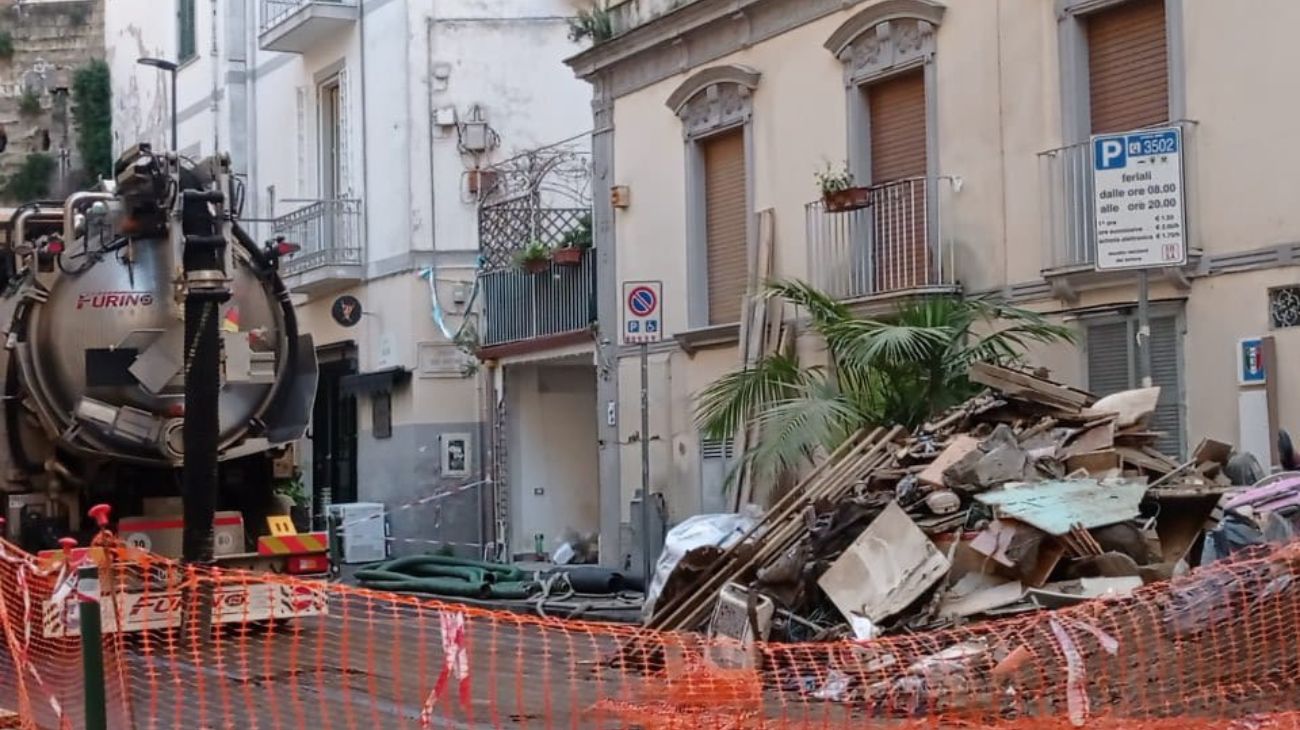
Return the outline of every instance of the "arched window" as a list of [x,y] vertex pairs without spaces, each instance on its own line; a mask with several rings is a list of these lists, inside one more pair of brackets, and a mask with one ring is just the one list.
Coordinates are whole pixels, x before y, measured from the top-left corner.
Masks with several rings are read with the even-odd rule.
[[733,64],[702,69],[683,82],[667,100],[667,105],[682,121],[686,150],[687,171],[688,321],[692,328],[727,325],[739,322],[747,282],[749,253],[755,229],[752,220],[752,96],[761,75],[753,69]]

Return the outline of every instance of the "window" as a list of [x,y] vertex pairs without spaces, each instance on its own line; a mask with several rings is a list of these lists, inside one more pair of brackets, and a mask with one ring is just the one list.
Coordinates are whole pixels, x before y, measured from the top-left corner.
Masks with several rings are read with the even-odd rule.
[[687,79],[670,96],[666,104],[681,119],[686,143],[688,280],[688,326],[730,325],[739,321],[749,278],[749,254],[752,236],[750,187],[751,161],[747,158],[751,143],[752,95],[759,82],[759,73],[744,66],[726,65],[702,69]]
[[704,164],[704,184],[706,231],[706,260],[709,325],[734,323],[740,320],[742,301],[746,291],[748,261],[747,252],[746,169],[744,135],[742,130],[732,130],[701,141]]
[[928,257],[927,214],[926,86],[924,72],[917,69],[889,77],[864,87],[868,107],[870,172],[874,201],[870,212],[872,275],[874,291],[892,291],[923,285],[927,282]]
[[1168,46],[1164,0],[1132,0],[1085,16],[1088,62],[1090,129],[1095,134],[1119,132],[1161,124],[1169,120]]
[[1269,289],[1269,303],[1272,326],[1276,328],[1288,328],[1300,326],[1300,287],[1294,286],[1288,286]]
[[196,20],[196,0],[178,0],[178,62],[182,63],[191,59],[197,55],[196,39],[197,35]]
[[342,137],[341,121],[342,109],[341,86],[336,76],[319,87],[320,151],[320,190],[322,199],[331,200],[340,196],[343,189],[341,157]]
[[839,224],[851,231],[854,267],[862,272],[862,283],[853,287],[857,296],[898,291],[934,283],[939,273],[931,247],[937,244],[937,191],[934,187],[937,133],[931,108],[936,82],[935,64],[936,35],[944,14],[944,6],[928,0],[899,0],[869,6],[841,24],[824,45],[841,62],[847,91],[848,159],[857,183],[872,186],[871,205]]
[[[1150,319],[1152,376],[1153,384],[1162,388],[1155,414],[1151,422],[1151,430],[1164,434],[1157,447],[1164,453],[1176,455],[1185,453],[1184,415],[1181,404],[1182,377],[1181,366],[1181,322],[1175,314],[1153,314]],[[1138,328],[1136,316],[1126,316],[1087,326],[1085,351],[1089,390],[1100,397],[1139,386],[1136,340]]]

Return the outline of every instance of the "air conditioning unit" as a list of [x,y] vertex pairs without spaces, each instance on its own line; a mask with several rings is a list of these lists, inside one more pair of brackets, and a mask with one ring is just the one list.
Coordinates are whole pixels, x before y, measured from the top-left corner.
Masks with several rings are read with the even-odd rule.
[[332,554],[343,564],[373,563],[387,559],[390,555],[389,544],[389,528],[385,508],[382,503],[347,503],[328,505],[329,530]]

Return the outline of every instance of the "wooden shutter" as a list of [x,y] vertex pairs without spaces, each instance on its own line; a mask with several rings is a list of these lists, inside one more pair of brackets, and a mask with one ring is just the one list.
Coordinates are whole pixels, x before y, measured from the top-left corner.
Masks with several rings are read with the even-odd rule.
[[1125,131],[1159,124],[1169,120],[1168,63],[1164,0],[1133,0],[1087,17],[1089,63],[1091,131],[1098,134]]
[[909,177],[920,177],[926,175],[926,120],[924,71],[916,70],[867,86],[870,124],[871,181],[873,185]]
[[704,161],[708,297],[709,324],[727,324],[739,321],[747,281],[746,170],[743,130],[733,130],[702,141]]
[[871,182],[875,188],[870,214],[873,294],[903,290],[927,284],[930,267],[928,236],[926,129],[926,94],[923,70],[917,69],[868,86],[866,90],[868,97],[870,134]]

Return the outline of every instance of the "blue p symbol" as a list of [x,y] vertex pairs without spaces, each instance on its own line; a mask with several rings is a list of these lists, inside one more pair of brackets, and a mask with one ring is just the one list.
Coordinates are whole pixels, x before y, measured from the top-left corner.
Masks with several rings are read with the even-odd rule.
[[1095,144],[1095,167],[1101,170],[1125,167],[1127,163],[1127,155],[1123,137],[1108,138],[1098,139]]

